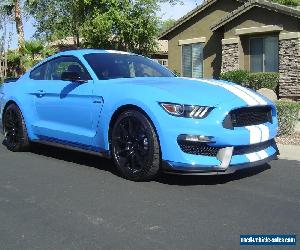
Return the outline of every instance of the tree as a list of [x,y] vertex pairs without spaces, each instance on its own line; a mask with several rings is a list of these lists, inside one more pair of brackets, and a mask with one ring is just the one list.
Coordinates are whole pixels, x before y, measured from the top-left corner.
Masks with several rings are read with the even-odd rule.
[[45,46],[40,40],[28,40],[30,41],[25,41],[24,46],[23,52],[20,56],[20,59],[26,70],[30,69],[31,67],[46,57],[50,56],[56,52],[56,49],[53,48],[49,46]]
[[79,46],[79,34],[80,28],[84,20],[87,11],[84,8],[86,0],[28,0],[26,6],[26,12],[33,16],[36,22],[35,26],[36,28],[36,32],[35,36],[38,38],[44,38],[47,40],[56,40],[65,38],[69,36],[73,36],[76,44]]
[[10,47],[12,40],[12,31],[9,31],[9,27],[12,23],[11,24],[11,19],[4,13],[0,12],[0,82],[1,82],[6,78],[9,73],[8,64],[8,55],[7,51],[11,48]]
[[24,35],[23,23],[22,18],[22,14],[21,9],[20,0],[2,0],[1,4],[0,5],[0,12],[12,17],[15,22],[18,39],[18,46],[21,51],[22,47],[22,46],[25,40]]
[[27,10],[33,15],[36,21],[37,37],[45,37],[52,40],[64,38],[68,36],[74,36],[79,46],[79,37],[83,38],[83,45],[87,47],[93,47],[109,49],[119,49],[137,52],[139,53],[148,54],[155,50],[156,45],[155,41],[159,26],[159,20],[155,14],[161,2],[169,2],[174,5],[180,0],[85,0],[28,0]]
[[171,27],[176,23],[176,20],[174,19],[168,19],[160,22],[159,33],[160,34],[167,30]]
[[107,0],[101,0],[93,8],[94,10],[89,18],[83,26],[82,34],[86,47],[92,47],[110,49],[114,49],[137,52],[137,53],[148,54],[152,52],[156,49],[156,36],[158,32],[158,23],[159,21],[156,15],[156,11],[158,7],[155,1],[136,0],[135,2],[128,0],[123,1]]

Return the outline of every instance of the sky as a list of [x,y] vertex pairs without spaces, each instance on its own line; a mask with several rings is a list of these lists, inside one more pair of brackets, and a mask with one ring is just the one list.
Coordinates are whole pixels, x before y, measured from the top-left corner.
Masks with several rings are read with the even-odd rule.
[[[167,3],[161,4],[161,10],[157,13],[163,20],[171,18],[174,19],[178,19],[186,14],[197,6],[203,2],[203,0],[182,0],[183,4],[178,4],[173,6]],[[24,27],[25,39],[27,40],[31,39],[34,34],[35,31],[34,26],[34,20],[31,18],[24,18],[23,21]],[[13,38],[11,47],[16,48],[17,46],[17,42],[14,25],[9,27],[8,28],[8,29],[13,30]]]

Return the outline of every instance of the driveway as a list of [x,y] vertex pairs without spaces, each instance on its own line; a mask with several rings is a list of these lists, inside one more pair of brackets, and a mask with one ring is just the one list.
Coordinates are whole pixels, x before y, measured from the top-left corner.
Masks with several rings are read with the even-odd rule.
[[1,144],[0,149],[0,249],[7,249],[143,249],[239,249],[239,234],[293,234],[300,235],[300,166],[298,161],[277,160],[260,168],[225,177],[173,176],[162,176],[159,180],[147,183],[135,183],[120,178],[113,169],[111,162],[91,155],[43,146],[36,146],[32,153],[10,153]]

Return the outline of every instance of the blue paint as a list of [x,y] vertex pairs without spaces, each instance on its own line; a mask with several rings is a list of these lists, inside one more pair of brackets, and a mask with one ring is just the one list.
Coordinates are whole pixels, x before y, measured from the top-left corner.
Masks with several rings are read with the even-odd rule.
[[[181,163],[185,165],[214,166],[220,164],[219,160],[215,157],[202,156],[183,153],[177,142],[177,137],[182,134],[213,136],[216,142],[213,146],[231,146],[248,145],[250,141],[249,130],[243,127],[231,130],[223,128],[222,123],[228,112],[234,109],[247,106],[246,101],[224,88],[205,81],[175,77],[146,77],[124,78],[105,80],[98,80],[97,76],[83,56],[92,53],[110,53],[102,50],[77,50],[59,53],[46,59],[22,76],[17,82],[4,84],[0,88],[0,119],[1,125],[3,109],[7,102],[14,101],[19,107],[22,112],[27,128],[30,140],[51,140],[63,144],[70,145],[92,151],[109,151],[108,131],[113,114],[121,107],[125,105],[133,105],[143,110],[151,120],[157,132],[161,146],[162,160]],[[79,60],[89,73],[92,79],[83,84],[58,80],[30,80],[30,72],[39,66],[59,56],[74,56]],[[164,102],[215,107],[205,119],[195,119],[171,116],[157,103]],[[265,123],[269,131],[269,139],[273,139],[276,135],[278,126],[276,110],[274,104],[266,98],[261,97],[267,104],[272,107],[273,123]],[[232,164],[241,164],[249,162],[248,158],[244,155],[232,157]],[[275,152],[273,148],[268,148],[266,152],[270,156]],[[215,81],[229,86],[236,86],[232,83]],[[39,90],[43,90],[43,95],[39,95]]]

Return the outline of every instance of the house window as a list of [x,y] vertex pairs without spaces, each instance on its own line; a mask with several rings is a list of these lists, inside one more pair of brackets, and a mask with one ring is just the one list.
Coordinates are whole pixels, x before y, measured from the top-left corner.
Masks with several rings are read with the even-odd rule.
[[267,37],[251,38],[250,41],[250,71],[253,72],[278,72],[279,51],[278,42],[278,37],[273,36],[269,36]]
[[182,48],[182,74],[184,77],[199,78],[203,78],[203,44],[201,43],[196,43],[194,44],[183,45]]
[[168,65],[168,60],[166,59],[158,59],[158,63],[159,63],[164,66],[167,67]]

